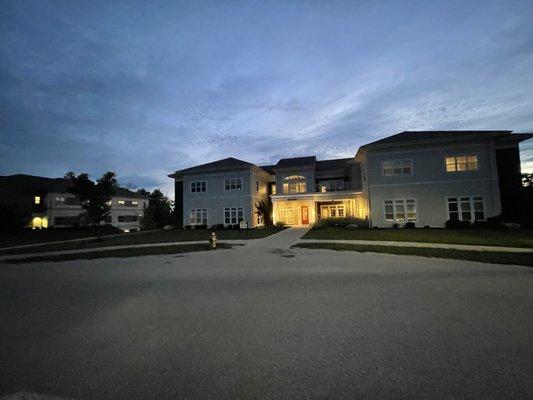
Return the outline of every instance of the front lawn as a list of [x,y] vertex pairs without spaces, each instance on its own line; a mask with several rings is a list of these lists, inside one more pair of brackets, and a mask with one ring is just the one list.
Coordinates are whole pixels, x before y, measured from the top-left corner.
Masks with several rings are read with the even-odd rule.
[[110,237],[103,237],[96,239],[67,243],[51,244],[46,244],[25,248],[0,251],[0,255],[24,254],[55,251],[85,249],[101,247],[133,245],[141,244],[156,243],[182,242],[189,241],[208,241],[212,232],[214,231],[219,240],[224,240],[235,239],[242,240],[262,238],[280,231],[273,227],[267,227],[265,228],[243,230],[187,230],[179,229],[168,231],[160,230],[126,234]]
[[533,230],[500,231],[488,230],[462,230],[430,228],[404,229],[359,229],[329,228],[311,229],[302,239],[361,240],[392,241],[419,242],[494,246],[519,247],[533,248]]
[[215,251],[218,249],[227,249],[232,247],[232,245],[222,243],[217,246],[217,249],[211,249],[209,244],[196,244],[176,245],[148,247],[138,247],[119,249],[103,250],[79,253],[55,255],[49,255],[31,256],[23,258],[11,259],[2,260],[4,263],[13,264],[18,264],[36,262],[55,262],[85,259],[93,259],[117,257],[121,258],[142,256],[151,255],[161,255],[176,254],[201,251]]
[[0,247],[6,247],[59,241],[110,235],[123,233],[120,229],[109,225],[108,226],[73,228],[60,228],[40,229],[30,230],[32,229],[23,230],[19,232],[9,233],[4,233],[0,234]]
[[528,253],[495,252],[491,251],[470,251],[450,249],[423,248],[411,247],[382,246],[378,245],[362,245],[335,243],[299,243],[293,247],[316,249],[324,249],[349,251],[382,253],[402,255],[413,255],[427,257],[466,260],[487,263],[505,264],[533,266],[533,254]]

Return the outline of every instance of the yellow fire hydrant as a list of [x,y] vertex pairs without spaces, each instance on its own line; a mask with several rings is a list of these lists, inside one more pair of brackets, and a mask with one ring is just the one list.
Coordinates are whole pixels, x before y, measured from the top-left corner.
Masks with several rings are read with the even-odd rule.
[[217,244],[218,240],[215,233],[216,232],[212,232],[209,241],[210,245],[211,243],[211,248],[215,249]]

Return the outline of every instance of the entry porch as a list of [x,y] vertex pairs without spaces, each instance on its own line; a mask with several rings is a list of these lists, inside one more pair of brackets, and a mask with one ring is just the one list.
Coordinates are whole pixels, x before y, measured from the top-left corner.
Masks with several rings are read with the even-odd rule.
[[368,217],[368,209],[365,201],[360,192],[342,193],[318,193],[306,194],[295,196],[271,196],[273,204],[273,223],[281,222],[291,226],[306,226],[311,225],[323,218],[335,218],[354,217],[363,219]]

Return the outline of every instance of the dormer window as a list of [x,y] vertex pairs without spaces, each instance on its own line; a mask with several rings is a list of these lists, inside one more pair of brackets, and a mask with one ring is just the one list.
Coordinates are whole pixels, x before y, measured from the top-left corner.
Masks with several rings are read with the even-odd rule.
[[283,181],[283,194],[290,194],[305,193],[307,192],[306,187],[306,177],[299,175],[293,175],[286,177]]

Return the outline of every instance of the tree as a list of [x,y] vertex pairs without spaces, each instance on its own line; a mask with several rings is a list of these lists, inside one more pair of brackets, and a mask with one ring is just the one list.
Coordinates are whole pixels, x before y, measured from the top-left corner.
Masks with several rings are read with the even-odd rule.
[[268,226],[272,225],[272,208],[271,203],[260,200],[256,205],[256,213],[258,216],[260,222],[266,224],[264,225]]
[[523,173],[521,174],[522,186],[525,187],[533,187],[533,173]]
[[70,184],[69,191],[75,195],[80,200],[82,208],[86,210],[86,216],[88,224],[94,224],[99,225],[108,216],[110,209],[110,201],[114,193],[114,189],[117,184],[115,172],[105,172],[102,176],[96,183],[92,181],[86,173],[81,173],[77,175],[72,172],[65,174],[65,178],[69,180]]
[[144,215],[142,219],[142,223],[143,229],[152,229],[161,228],[167,225],[172,225],[174,222],[173,214],[174,208],[174,203],[158,189],[156,189],[151,193],[143,189],[141,189],[137,192],[148,196],[149,200],[149,206],[144,211]]

